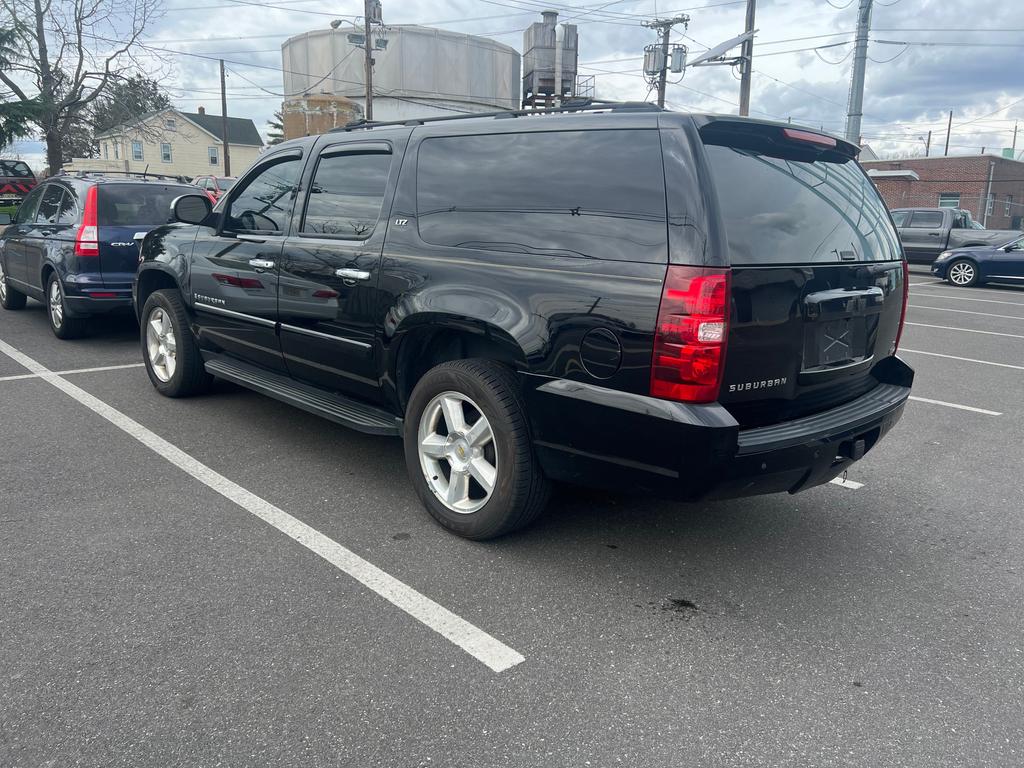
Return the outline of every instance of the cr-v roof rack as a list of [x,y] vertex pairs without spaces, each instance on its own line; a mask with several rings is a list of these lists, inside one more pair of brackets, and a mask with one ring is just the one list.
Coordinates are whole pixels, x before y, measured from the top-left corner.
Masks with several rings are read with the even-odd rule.
[[559,107],[534,110],[518,110],[475,113],[463,113],[452,115],[392,121],[373,121],[359,120],[332,129],[328,132],[342,132],[386,126],[415,126],[427,123],[467,119],[481,119],[486,118],[497,119],[516,118],[537,115],[597,111],[628,112],[659,112],[667,110],[647,102],[628,102],[596,101],[587,99],[573,102],[568,100]]
[[189,183],[186,177],[179,175],[157,173],[126,171],[112,171],[97,169],[76,169],[70,173],[61,169],[55,176],[72,176],[78,178],[87,178],[95,176],[109,176],[113,175],[131,178],[151,178],[163,180],[172,180],[182,183]]

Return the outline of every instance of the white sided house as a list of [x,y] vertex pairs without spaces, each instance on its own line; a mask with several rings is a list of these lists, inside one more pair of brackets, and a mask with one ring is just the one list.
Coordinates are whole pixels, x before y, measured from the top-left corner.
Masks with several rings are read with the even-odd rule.
[[75,158],[64,166],[65,172],[87,170],[163,174],[193,178],[202,175],[237,176],[244,172],[258,157],[264,146],[258,130],[251,119],[229,117],[227,121],[230,173],[225,172],[223,141],[223,118],[218,115],[208,115],[202,106],[196,114],[170,108],[142,115],[137,121],[121,125],[96,136],[99,156],[92,158]]

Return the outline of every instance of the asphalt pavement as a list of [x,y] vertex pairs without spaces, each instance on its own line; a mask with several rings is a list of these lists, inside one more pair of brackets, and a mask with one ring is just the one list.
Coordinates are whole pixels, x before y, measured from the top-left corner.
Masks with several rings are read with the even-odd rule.
[[[559,489],[545,518],[525,532],[490,543],[464,542],[433,524],[407,483],[400,442],[358,434],[231,385],[190,401],[160,398],[143,371],[132,321],[105,318],[85,339],[61,343],[49,333],[41,304],[0,316],[0,670],[0,766],[727,766],[1018,766],[1024,763],[1024,501],[1021,466],[1024,414],[1024,288],[952,289],[915,267],[902,355],[918,371],[913,400],[893,432],[849,472],[847,486],[831,484],[799,494],[690,505],[622,494]],[[497,671],[486,663],[495,647],[516,655]]]

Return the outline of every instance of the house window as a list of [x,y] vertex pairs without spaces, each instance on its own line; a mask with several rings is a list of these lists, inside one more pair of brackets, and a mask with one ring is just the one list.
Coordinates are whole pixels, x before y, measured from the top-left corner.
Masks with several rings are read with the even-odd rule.
[[219,151],[217,146],[208,147],[208,151],[209,161],[210,165],[216,166],[219,165]]
[[942,208],[960,208],[960,193],[939,193],[939,199],[938,206]]
[[993,212],[994,200],[994,195],[989,194],[987,198],[985,216],[991,216]]
[[1011,216],[1011,207],[1013,203],[1013,195],[1007,195],[1005,203],[1004,215],[1008,217]]
[[164,126],[166,130],[171,131],[176,131],[176,118],[167,118],[164,122]]
[[172,151],[171,144],[167,143],[161,143],[160,147],[161,151],[161,161],[167,163],[172,162]]
[[117,141],[113,142],[114,152],[114,158],[116,159],[120,159],[119,143],[120,142]]
[[103,156],[105,160],[109,158],[108,151],[108,144],[104,141],[102,145],[103,151]]
[[144,159],[143,152],[143,146],[141,141],[131,141],[132,160],[141,161]]

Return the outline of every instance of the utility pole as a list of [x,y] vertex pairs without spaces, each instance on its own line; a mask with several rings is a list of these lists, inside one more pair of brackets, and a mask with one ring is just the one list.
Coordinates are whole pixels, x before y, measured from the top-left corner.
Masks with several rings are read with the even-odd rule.
[[932,135],[932,131],[930,129],[927,134],[926,149],[926,157],[929,157],[930,153],[930,147]]
[[[741,79],[739,109],[739,116],[748,116],[749,112],[752,71],[753,38],[752,34],[743,44],[741,52]],[[745,32],[752,32],[754,28],[756,4],[756,0],[747,0]]]
[[657,19],[641,22],[644,27],[658,30],[661,34],[660,53],[660,59],[656,81],[658,92],[657,105],[664,108],[669,58],[669,50],[670,34],[673,26],[680,24],[687,26],[690,17],[684,14],[670,19]]
[[1016,148],[1018,128],[1018,123],[1016,120],[1014,130],[1013,137],[1011,154],[1011,158],[1016,158]]
[[671,27],[665,25],[662,29],[662,41],[661,45],[662,55],[662,64],[658,79],[658,96],[657,103],[659,107],[664,107],[665,99],[667,77],[668,59],[669,42]]
[[860,0],[856,35],[853,70],[852,76],[845,138],[849,141],[859,145],[861,136],[861,123],[863,111],[863,99],[867,53],[868,36],[870,29],[870,20],[873,0]]
[[950,141],[951,127],[953,112],[953,110],[950,110],[949,115],[947,127],[947,133],[945,145],[944,156],[948,156],[949,145]]
[[373,65],[371,31],[371,16],[373,12],[374,0],[364,0],[364,23],[365,77],[365,121],[373,121],[373,98],[372,85]]
[[222,113],[222,143],[224,171],[224,176],[230,176],[230,161],[228,131],[227,103],[226,94],[226,82],[224,61],[220,59],[220,75],[221,91]]

